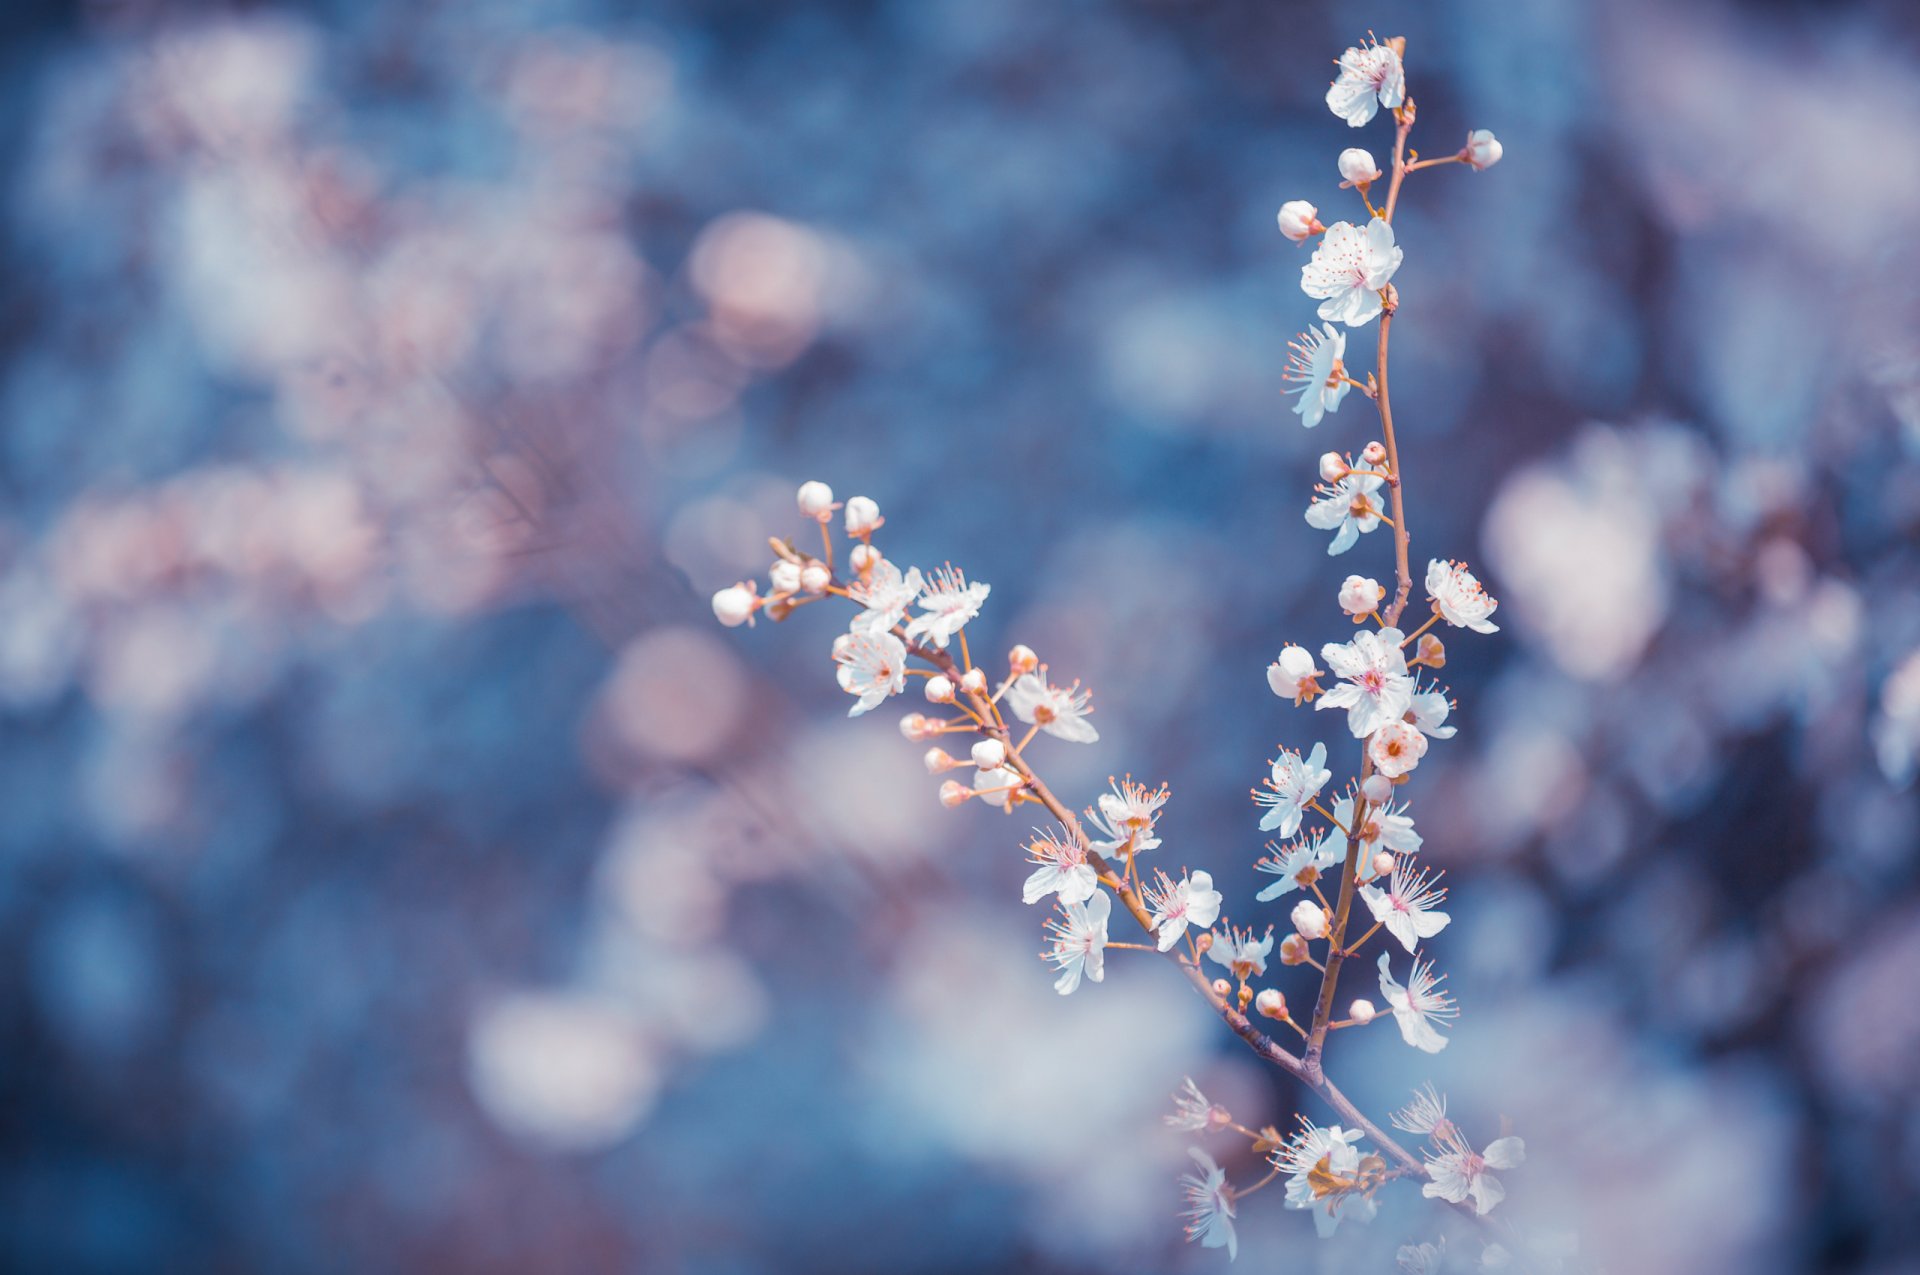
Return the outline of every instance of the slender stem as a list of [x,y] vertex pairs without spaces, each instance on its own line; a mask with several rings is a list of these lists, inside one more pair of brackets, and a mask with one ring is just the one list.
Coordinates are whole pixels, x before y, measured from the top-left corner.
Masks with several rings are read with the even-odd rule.
[[1250,1186],[1232,1189],[1232,1196],[1235,1201],[1242,1199],[1258,1191],[1273,1181],[1282,1172],[1277,1166],[1270,1169],[1269,1173]]

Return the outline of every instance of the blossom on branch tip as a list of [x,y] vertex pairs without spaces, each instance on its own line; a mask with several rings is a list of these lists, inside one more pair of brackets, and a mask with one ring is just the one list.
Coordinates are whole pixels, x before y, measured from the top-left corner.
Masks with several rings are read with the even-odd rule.
[[1322,830],[1310,839],[1297,842],[1283,849],[1270,841],[1267,846],[1275,854],[1259,859],[1254,865],[1256,871],[1273,875],[1280,878],[1258,892],[1256,901],[1267,902],[1298,889],[1310,889],[1330,870],[1343,862],[1343,850],[1334,844],[1326,831]]
[[1179,1178],[1189,1204],[1184,1213],[1187,1238],[1206,1248],[1226,1247],[1231,1261],[1237,1256],[1237,1238],[1234,1226],[1235,1207],[1231,1191],[1226,1185],[1225,1173],[1204,1150],[1194,1147],[1189,1152],[1201,1172],[1184,1174]]
[[1422,1186],[1422,1195],[1458,1204],[1471,1200],[1476,1214],[1484,1215],[1505,1198],[1505,1191],[1500,1181],[1486,1170],[1493,1169],[1508,1170],[1519,1166],[1525,1159],[1524,1140],[1513,1136],[1498,1138],[1478,1153],[1454,1130],[1450,1129],[1442,1140],[1443,1149],[1439,1155],[1428,1158],[1426,1165],[1430,1181]]
[[894,563],[880,558],[863,577],[848,585],[848,597],[863,609],[851,622],[852,631],[888,631],[900,623],[913,603],[920,597],[924,583],[918,567],[910,568],[903,574]]
[[1363,229],[1343,220],[1327,228],[1308,262],[1302,266],[1301,288],[1309,297],[1321,299],[1317,317],[1358,328],[1380,315],[1384,306],[1382,293],[1403,261],[1404,251],[1396,245],[1392,224],[1377,216]]
[[1353,127],[1360,127],[1371,121],[1380,107],[1396,109],[1405,102],[1404,69],[1400,55],[1391,46],[1370,42],[1344,50],[1338,62],[1338,74],[1326,94],[1326,103],[1332,112]]
[[1096,807],[1087,811],[1088,822],[1104,837],[1092,839],[1094,848],[1104,853],[1119,853],[1131,839],[1134,854],[1157,848],[1162,843],[1154,833],[1160,810],[1169,798],[1169,788],[1164,784],[1155,790],[1135,782],[1129,776],[1123,781],[1110,779],[1111,792],[1097,796]]
[[1222,894],[1214,888],[1210,873],[1198,870],[1174,883],[1164,871],[1156,872],[1156,883],[1143,887],[1142,896],[1150,912],[1160,951],[1170,950],[1191,925],[1202,930],[1208,929],[1217,921],[1222,901]]
[[990,586],[984,583],[967,584],[963,572],[949,565],[931,572],[917,601],[924,613],[908,622],[905,632],[909,640],[931,640],[935,646],[945,649],[955,634],[977,615],[990,592]]
[[868,497],[856,496],[845,503],[844,523],[847,536],[865,538],[884,524],[885,519],[881,516],[877,503]]
[[1304,648],[1290,643],[1284,647],[1275,661],[1268,666],[1267,675],[1268,684],[1275,695],[1284,699],[1292,699],[1296,705],[1321,693],[1316,679],[1324,672],[1316,666],[1312,655]]
[[1316,207],[1305,200],[1293,200],[1283,204],[1277,214],[1278,227],[1283,235],[1294,242],[1302,242],[1314,234],[1322,232],[1325,228],[1318,219]]
[[1345,334],[1328,323],[1321,330],[1310,327],[1291,342],[1288,361],[1281,375],[1284,380],[1298,383],[1297,387],[1286,392],[1300,397],[1292,409],[1306,428],[1315,428],[1327,412],[1336,411],[1350,388],[1344,373]]
[[844,634],[837,642],[834,657],[839,665],[837,676],[842,689],[858,697],[858,701],[849,711],[849,716],[859,716],[877,706],[890,696],[905,688],[907,653],[904,644],[889,631]]
[[1423,961],[1416,955],[1408,983],[1403,987],[1391,974],[1389,955],[1383,951],[1377,961],[1382,994],[1392,1011],[1403,1038],[1407,1044],[1428,1053],[1439,1053],[1448,1043],[1433,1024],[1449,1022],[1459,1014],[1458,1006],[1440,986],[1444,976],[1434,976],[1431,963]]
[[825,483],[817,481],[809,481],[802,484],[797,492],[796,499],[799,510],[803,516],[825,523],[830,519],[833,510],[839,507],[834,501],[832,489]]
[[1185,1132],[1199,1132],[1226,1127],[1231,1121],[1231,1115],[1225,1108],[1210,1102],[1190,1077],[1183,1078],[1182,1088],[1173,1095],[1174,1114],[1164,1117],[1165,1123],[1172,1128]]
[[1081,690],[1077,681],[1069,688],[1052,687],[1039,673],[1027,673],[1016,679],[1007,693],[1006,702],[1018,719],[1050,735],[1071,742],[1090,743],[1098,741],[1098,732],[1085,718],[1091,711],[1090,692]]
[[1374,632],[1362,630],[1349,643],[1327,643],[1320,655],[1344,684],[1321,696],[1315,709],[1344,708],[1348,710],[1348,726],[1354,738],[1364,738],[1388,723],[1401,720],[1411,706],[1415,683],[1407,668],[1400,646],[1403,634],[1395,627]]
[[1305,520],[1316,529],[1337,532],[1327,551],[1330,556],[1345,552],[1356,543],[1360,535],[1371,531],[1380,525],[1385,512],[1375,495],[1385,481],[1377,474],[1356,474],[1347,476],[1336,483],[1318,488],[1319,494],[1305,512]]
[[1377,922],[1399,941],[1408,952],[1414,952],[1422,941],[1439,933],[1450,921],[1449,913],[1434,910],[1446,897],[1446,888],[1437,886],[1437,874],[1432,876],[1401,861],[1394,866],[1384,888],[1373,884],[1360,887],[1360,896]]
[[727,627],[736,627],[742,624],[753,625],[755,612],[762,603],[756,592],[756,586],[751,583],[743,583],[719,590],[712,596],[712,608],[718,622]]
[[1376,610],[1385,596],[1386,590],[1377,580],[1355,574],[1347,576],[1338,594],[1338,602],[1342,610],[1358,623]]
[[1322,1239],[1331,1236],[1344,1216],[1363,1223],[1371,1220],[1378,1208],[1370,1196],[1356,1191],[1362,1172],[1362,1158],[1357,1145],[1365,1135],[1358,1129],[1346,1130],[1337,1125],[1321,1128],[1303,1121],[1303,1128],[1271,1158],[1274,1166],[1287,1176],[1285,1208],[1313,1210],[1316,1232]]
[[1376,773],[1389,779],[1398,778],[1412,771],[1426,753],[1428,746],[1427,738],[1416,726],[1405,721],[1397,721],[1384,724],[1369,738],[1367,751]]
[[1476,171],[1483,171],[1499,162],[1503,155],[1503,147],[1491,130],[1479,129],[1470,132],[1460,156]]
[[1107,943],[1111,900],[1106,893],[1097,891],[1084,902],[1057,904],[1058,915],[1047,922],[1048,946],[1042,956],[1061,970],[1054,984],[1056,992],[1064,996],[1076,990],[1083,978],[1100,983],[1104,978],[1104,949]]
[[1284,750],[1271,764],[1271,775],[1260,782],[1267,791],[1251,790],[1255,804],[1269,807],[1258,824],[1262,831],[1278,831],[1281,838],[1292,837],[1298,830],[1305,812],[1331,777],[1331,772],[1325,767],[1326,749],[1324,743],[1318,743],[1303,757],[1298,751]]
[[1084,849],[1077,840],[1069,836],[1064,838],[1036,829],[1034,837],[1027,847],[1030,861],[1038,866],[1029,876],[1023,886],[1023,901],[1030,905],[1051,894],[1056,894],[1063,904],[1081,903],[1092,897],[1098,891],[1098,879]]
[[1472,572],[1462,563],[1434,559],[1429,564],[1426,579],[1426,587],[1434,609],[1448,624],[1488,634],[1499,631],[1489,618],[1499,605],[1489,596]]
[[1213,935],[1213,942],[1207,953],[1208,957],[1230,971],[1241,983],[1266,972],[1266,960],[1274,945],[1273,929],[1270,925],[1261,938],[1255,938],[1251,930],[1243,931],[1230,927]]
[[1391,1114],[1389,1118],[1392,1124],[1403,1131],[1424,1136],[1433,1134],[1446,1120],[1446,1100],[1430,1082],[1414,1092],[1413,1098],[1406,1106]]

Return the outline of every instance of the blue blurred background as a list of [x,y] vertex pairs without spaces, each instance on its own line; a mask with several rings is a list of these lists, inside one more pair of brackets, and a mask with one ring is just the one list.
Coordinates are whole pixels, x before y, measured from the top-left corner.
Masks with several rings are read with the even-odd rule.
[[[1173,784],[1163,853],[1216,874],[1235,921],[1258,921],[1251,784],[1272,751],[1328,732],[1263,689],[1279,644],[1333,638],[1338,578],[1390,570],[1384,536],[1331,564],[1301,517],[1315,454],[1372,436],[1362,400],[1306,435],[1281,397],[1284,344],[1312,315],[1273,210],[1296,196],[1348,214],[1333,156],[1391,133],[1347,130],[1321,103],[1333,56],[1368,31],[1407,35],[1418,148],[1441,155],[1477,126],[1506,143],[1500,168],[1420,173],[1403,196],[1395,378],[1416,555],[1469,558],[1503,602],[1499,637],[1450,643],[1460,738],[1431,752],[1415,789],[1430,860],[1451,870],[1456,923],[1435,946],[1466,1009],[1449,1051],[1430,1061],[1380,1031],[1339,1040],[1333,1068],[1375,1113],[1431,1077],[1482,1141],[1509,1115],[1532,1152],[1503,1208],[1616,1272],[1920,1271],[1920,914],[1912,776],[1920,737],[1920,247],[1920,25],[1910,4],[952,0],[201,4],[13,3],[0,15],[4,241],[0,300],[0,1261],[20,1271],[1159,1271],[1224,1265],[1180,1241],[1166,1096],[1187,1072],[1249,1124],[1288,1120],[1297,1097],[1235,1045],[1168,968],[1115,952],[1106,983],[1057,999],[1019,890],[1023,821],[940,809],[891,708],[849,724],[826,657],[835,617],[725,633],[707,611],[712,589],[762,574],[803,478],[879,500],[896,560],[958,563],[995,586],[974,649],[1024,642],[1096,691],[1100,744],[1039,753],[1053,787],[1080,804],[1121,771]],[[1326,1245],[1271,1193],[1242,1207],[1243,1265],[1381,1271],[1436,1219],[1408,1193]]]

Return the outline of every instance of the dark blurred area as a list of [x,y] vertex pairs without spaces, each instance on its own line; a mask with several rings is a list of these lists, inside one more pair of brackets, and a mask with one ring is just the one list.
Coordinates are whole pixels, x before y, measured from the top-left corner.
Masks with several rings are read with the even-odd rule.
[[[1285,1121],[1296,1102],[1159,963],[1110,958],[1107,981],[1059,999],[1019,892],[1026,821],[941,808],[892,707],[850,723],[826,653],[840,622],[816,612],[727,633],[707,609],[714,588],[763,575],[805,478],[881,502],[888,556],[992,582],[975,653],[1023,641],[1095,691],[1102,742],[1038,755],[1052,787],[1082,805],[1119,772],[1172,784],[1162,854],[1214,873],[1235,922],[1264,924],[1248,788],[1274,750],[1340,734],[1266,694],[1262,674],[1282,643],[1327,641],[1340,576],[1390,573],[1385,536],[1333,561],[1301,519],[1317,453],[1373,437],[1364,401],[1303,432],[1281,392],[1285,344],[1313,315],[1273,211],[1295,197],[1354,216],[1333,169],[1342,146],[1391,147],[1387,125],[1349,131],[1321,102],[1335,56],[1370,30],[1407,36],[1416,148],[1444,155],[1474,126],[1499,132],[1501,166],[1417,173],[1402,195],[1394,379],[1415,555],[1469,559],[1502,603],[1498,638],[1449,644],[1459,738],[1431,752],[1414,791],[1430,862],[1449,868],[1455,924],[1435,947],[1466,1012],[1436,1059],[1361,1032],[1329,1064],[1375,1113],[1432,1078],[1476,1128],[1509,1115],[1530,1149],[1505,1206],[1613,1272],[1920,1271],[1920,811],[1920,298],[1920,13],[1909,4],[1377,3],[1031,0],[162,4],[8,5],[0,65],[0,1266],[31,1272],[1218,1270],[1225,1255],[1182,1245],[1165,1097],[1189,1072],[1244,1122]],[[1241,1263],[1381,1271],[1432,1219],[1412,1191],[1325,1244],[1274,1196],[1244,1202]]]

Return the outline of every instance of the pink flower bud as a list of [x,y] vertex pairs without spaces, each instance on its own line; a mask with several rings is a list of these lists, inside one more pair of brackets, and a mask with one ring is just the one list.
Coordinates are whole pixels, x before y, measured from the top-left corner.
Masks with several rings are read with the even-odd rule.
[[760,601],[749,586],[736,585],[719,591],[712,596],[712,607],[717,620],[726,627],[736,627],[751,620]]
[[1254,1004],[1257,1014],[1278,1020],[1285,1020],[1288,1016],[1287,1004],[1284,995],[1276,989],[1268,988],[1260,991],[1255,997]]
[[1466,145],[1461,153],[1466,162],[1477,171],[1483,171],[1499,162],[1503,155],[1503,146],[1489,129],[1478,129],[1469,133]]
[[977,668],[967,670],[963,675],[961,682],[962,688],[972,694],[977,695],[985,694],[987,689],[987,679],[985,673]]
[[1377,1011],[1371,1002],[1363,998],[1354,1000],[1350,1006],[1348,1016],[1352,1021],[1362,1024],[1370,1023],[1376,1015]]
[[1361,790],[1363,795],[1370,804],[1377,805],[1385,803],[1391,795],[1393,786],[1391,780],[1382,775],[1371,775],[1362,783]]
[[823,593],[831,582],[831,574],[824,565],[816,561],[810,561],[799,572],[799,582],[802,589],[809,594]]
[[1037,654],[1029,647],[1024,644],[1018,644],[1013,647],[1009,654],[1009,670],[1016,676],[1032,672],[1038,667]]
[[975,742],[971,750],[971,757],[974,765],[983,770],[997,770],[1004,765],[1006,757],[1006,748],[1000,740],[988,738]]
[[1377,468],[1387,462],[1388,454],[1383,444],[1376,440],[1368,443],[1362,451],[1362,459],[1368,466]]
[[1225,998],[1231,993],[1232,986],[1225,978],[1218,978],[1213,981],[1212,987],[1215,994],[1220,997]]
[[1338,599],[1341,609],[1358,621],[1375,611],[1385,594],[1384,587],[1375,579],[1349,574],[1339,592]]
[[943,782],[939,790],[939,801],[946,808],[956,808],[973,795],[973,791],[956,780],[949,779]]
[[877,503],[869,498],[862,496],[856,496],[847,501],[845,507],[845,530],[850,537],[867,537],[883,523]]
[[1291,910],[1290,919],[1298,936],[1305,940],[1313,940],[1326,937],[1329,931],[1327,915],[1324,910],[1312,901],[1302,900]]
[[1319,473],[1322,480],[1328,483],[1334,483],[1347,476],[1351,469],[1346,460],[1337,452],[1330,451],[1322,454],[1319,461]]
[[1361,186],[1380,178],[1382,173],[1371,154],[1363,148],[1349,148],[1342,151],[1338,159],[1338,167],[1343,186]]
[[937,704],[949,704],[955,700],[955,691],[952,682],[944,676],[937,675],[927,680],[924,692],[927,701]]
[[817,481],[805,482],[798,490],[797,502],[801,515],[824,522],[828,520],[834,507],[833,492],[827,484]]
[[1289,934],[1280,943],[1280,952],[1282,963],[1290,966],[1305,963],[1309,958],[1309,949],[1306,941],[1296,934]]
[[927,751],[922,758],[928,774],[938,774],[951,769],[960,764],[942,748],[935,746]]
[[1318,219],[1316,206],[1304,200],[1293,200],[1283,204],[1278,213],[1278,224],[1282,235],[1295,242],[1303,242],[1311,235],[1323,231],[1324,227]]
[[863,576],[870,572],[882,559],[882,555],[870,545],[863,543],[854,547],[850,556],[850,563],[853,570]]

